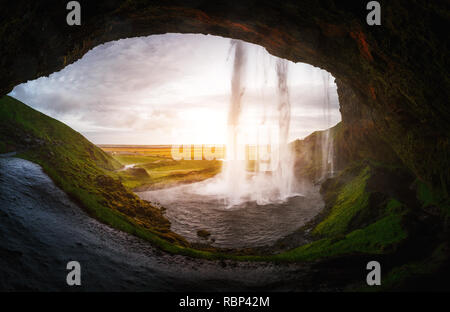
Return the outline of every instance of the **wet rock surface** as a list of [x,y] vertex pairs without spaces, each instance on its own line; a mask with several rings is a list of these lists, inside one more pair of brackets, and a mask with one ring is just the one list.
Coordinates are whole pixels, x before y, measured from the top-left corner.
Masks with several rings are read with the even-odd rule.
[[304,279],[306,272],[310,272],[310,266],[305,264],[291,264],[279,265],[267,263],[253,263],[228,261],[210,261],[170,255],[153,248],[150,244],[130,235],[113,229],[89,217],[78,207],[44,174],[39,166],[21,159],[5,157],[0,159],[0,272],[0,290],[74,290],[66,285],[66,266],[69,261],[79,261],[81,265],[82,286],[75,290],[111,291],[116,290],[179,291],[188,289],[192,291],[230,291],[263,289],[268,290],[309,290],[310,286]]

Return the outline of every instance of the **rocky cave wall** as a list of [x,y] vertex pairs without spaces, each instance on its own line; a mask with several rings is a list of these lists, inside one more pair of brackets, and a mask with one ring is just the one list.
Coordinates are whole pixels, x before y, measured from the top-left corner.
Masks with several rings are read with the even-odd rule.
[[264,46],[271,54],[297,62],[304,62],[326,69],[337,78],[343,122],[347,132],[345,142],[349,151],[356,149],[367,134],[381,144],[386,144],[421,179],[446,192],[450,183],[449,144],[450,122],[448,60],[447,30],[450,13],[448,1],[380,1],[382,9],[382,26],[367,26],[366,21],[366,1],[341,1],[337,0],[319,1],[213,1],[201,0],[179,1],[146,1],[140,0],[80,1],[82,9],[82,26],[70,26],[66,25],[67,1],[45,0],[41,1],[9,1],[0,3],[0,95],[7,94],[15,85],[59,70],[79,59],[89,50],[102,43],[123,38],[171,32],[212,34],[244,40]]

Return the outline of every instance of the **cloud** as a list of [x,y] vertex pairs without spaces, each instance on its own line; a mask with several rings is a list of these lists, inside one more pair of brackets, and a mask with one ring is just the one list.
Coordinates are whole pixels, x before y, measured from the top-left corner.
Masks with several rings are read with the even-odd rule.
[[[80,60],[57,73],[17,86],[10,95],[40,111],[66,123],[95,143],[170,144],[180,140],[201,140],[201,130],[196,131],[195,137],[189,137],[191,130],[202,125],[208,126],[208,135],[223,140],[230,94],[231,61],[229,55],[230,39],[201,35],[166,34],[154,36],[125,39],[100,45],[89,52]],[[291,64],[290,91],[292,106],[292,134],[304,136],[317,129],[322,129],[328,126],[323,116],[324,88],[321,78],[323,71],[306,64]],[[271,70],[274,58],[262,48],[251,44],[245,44],[252,56],[249,60],[249,68],[245,102],[249,111],[262,111],[263,104],[276,101],[276,89],[275,72]],[[331,85],[329,94],[331,106],[330,114],[334,123],[340,120],[335,86]],[[174,129],[182,133],[187,135],[174,135]],[[267,116],[274,120],[277,116]]]

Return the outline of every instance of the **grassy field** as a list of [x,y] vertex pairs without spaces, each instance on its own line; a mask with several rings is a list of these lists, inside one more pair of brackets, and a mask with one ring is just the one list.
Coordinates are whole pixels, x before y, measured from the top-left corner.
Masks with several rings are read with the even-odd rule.
[[164,157],[171,158],[171,147],[168,145],[136,145],[138,146],[132,145],[98,145],[102,150],[113,155],[116,154],[122,155],[149,156]]
[[222,167],[222,162],[218,160],[174,160],[171,155],[171,146],[115,146],[99,146],[106,152],[124,166],[129,166],[115,172],[117,178],[122,182],[124,186],[130,189],[137,190],[153,189],[172,186],[182,183],[189,183],[201,181],[212,177],[220,172]]

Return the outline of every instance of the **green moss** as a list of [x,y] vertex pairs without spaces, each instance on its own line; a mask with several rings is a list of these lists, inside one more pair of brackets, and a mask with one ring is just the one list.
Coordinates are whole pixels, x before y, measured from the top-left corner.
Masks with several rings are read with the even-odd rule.
[[394,245],[407,237],[407,232],[403,229],[401,221],[402,217],[401,213],[387,216],[368,226],[362,229],[355,230],[339,239],[334,238],[325,238],[278,255],[273,258],[278,260],[301,261],[309,261],[321,258],[326,258],[346,254],[362,253],[375,254],[380,254],[392,249]]
[[344,186],[339,193],[336,201],[331,210],[330,214],[327,218],[317,225],[313,232],[314,234],[330,236],[344,234],[348,229],[348,225],[358,212],[367,208],[369,200],[369,195],[366,191],[366,185],[367,181],[370,176],[370,167],[365,167],[358,176]]

